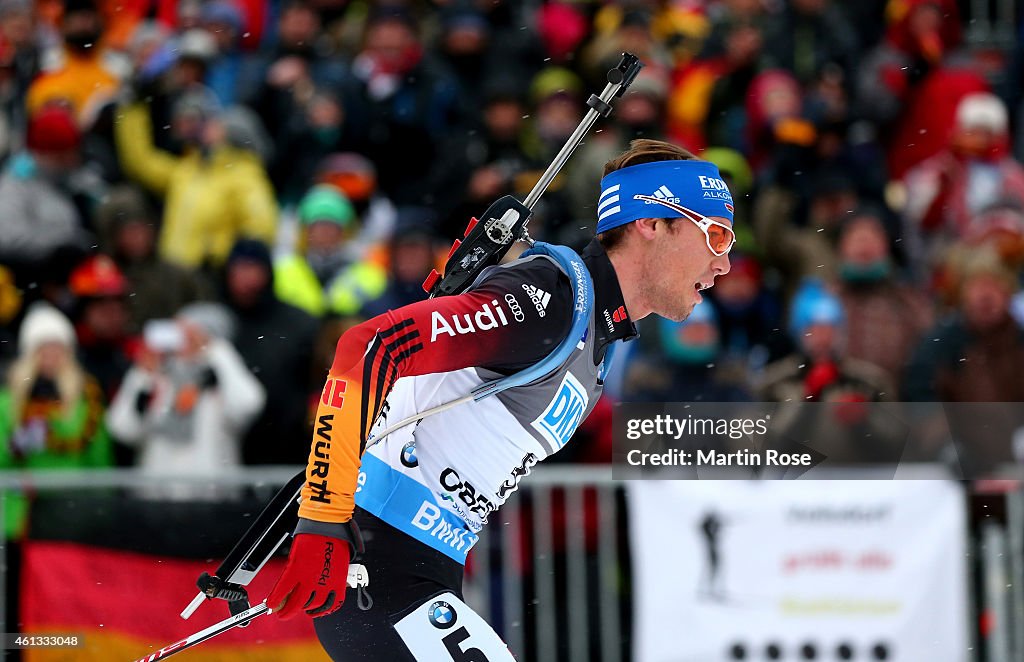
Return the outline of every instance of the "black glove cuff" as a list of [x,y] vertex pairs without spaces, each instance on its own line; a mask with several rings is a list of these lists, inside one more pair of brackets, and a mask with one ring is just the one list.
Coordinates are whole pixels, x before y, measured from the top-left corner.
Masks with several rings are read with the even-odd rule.
[[361,534],[354,520],[342,523],[334,522],[323,522],[300,517],[294,532],[295,534],[304,533],[315,534],[347,541],[352,548],[353,556],[364,553],[364,547]]

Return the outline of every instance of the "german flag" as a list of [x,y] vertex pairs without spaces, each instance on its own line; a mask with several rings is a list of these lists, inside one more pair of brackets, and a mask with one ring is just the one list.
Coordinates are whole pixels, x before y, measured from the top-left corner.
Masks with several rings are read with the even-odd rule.
[[[187,622],[178,615],[198,592],[195,582],[202,571],[212,572],[267,499],[261,497],[217,503],[166,503],[111,494],[40,496],[32,509],[30,538],[21,543],[20,626],[7,628],[25,634],[75,634],[83,640],[79,647],[29,649],[22,658],[30,662],[135,660],[228,617],[226,601],[206,601]],[[257,619],[245,628],[235,628],[179,655],[181,662],[284,662],[329,661],[315,637],[311,619],[295,619],[283,622],[272,615]],[[247,588],[253,604],[264,599],[283,570],[285,559],[281,556],[272,558]]]

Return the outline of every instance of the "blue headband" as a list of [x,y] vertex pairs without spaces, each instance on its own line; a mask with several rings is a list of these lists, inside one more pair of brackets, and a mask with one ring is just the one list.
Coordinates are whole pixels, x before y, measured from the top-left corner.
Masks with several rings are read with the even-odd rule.
[[675,160],[640,164],[613,171],[602,179],[598,210],[597,234],[641,218],[659,218],[692,217],[687,210],[704,216],[725,217],[732,225],[734,208],[732,196],[715,165],[709,162],[693,160]]

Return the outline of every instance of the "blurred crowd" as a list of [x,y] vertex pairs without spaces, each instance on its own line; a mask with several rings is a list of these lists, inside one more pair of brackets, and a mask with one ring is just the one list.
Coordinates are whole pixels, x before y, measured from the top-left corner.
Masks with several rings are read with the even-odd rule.
[[[552,184],[529,227],[533,237],[581,248],[592,235],[602,164],[638,137],[672,140],[718,165],[736,197],[738,242],[729,271],[686,323],[643,320],[640,339],[620,351],[607,396],[626,401],[1024,401],[1024,301],[1018,295],[1024,261],[1023,117],[1024,42],[971,37],[971,3],[954,0],[532,0],[0,0],[0,467],[129,466],[215,475],[245,464],[305,462],[311,417],[338,336],[354,323],[425,297],[420,284],[468,222],[502,194],[525,196],[574,128],[624,50],[638,55],[646,65],[609,120],[602,120]],[[607,440],[607,410],[596,413],[581,434]]]

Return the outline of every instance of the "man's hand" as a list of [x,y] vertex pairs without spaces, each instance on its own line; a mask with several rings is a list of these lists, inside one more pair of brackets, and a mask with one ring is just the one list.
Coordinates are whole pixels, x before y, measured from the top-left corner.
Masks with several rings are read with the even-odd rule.
[[303,610],[312,617],[324,616],[338,610],[344,603],[351,549],[347,540],[317,533],[302,532],[294,535],[288,561],[282,575],[268,597],[267,602],[271,609],[283,619],[290,619]]

